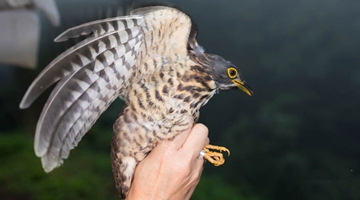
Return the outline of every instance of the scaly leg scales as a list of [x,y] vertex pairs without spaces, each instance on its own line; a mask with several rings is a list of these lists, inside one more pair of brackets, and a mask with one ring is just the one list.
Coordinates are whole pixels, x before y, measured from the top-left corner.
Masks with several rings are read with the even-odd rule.
[[[228,153],[228,157],[230,155],[230,151],[227,148],[219,146],[210,145],[206,145],[203,149],[205,152],[204,158],[214,165],[215,166],[219,166],[223,164],[224,164],[225,160],[222,153],[224,151]],[[217,150],[221,152],[211,151],[209,150]]]

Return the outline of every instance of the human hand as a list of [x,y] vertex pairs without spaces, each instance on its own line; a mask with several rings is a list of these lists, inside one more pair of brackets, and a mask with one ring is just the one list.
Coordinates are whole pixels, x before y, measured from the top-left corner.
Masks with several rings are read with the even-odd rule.
[[170,200],[180,200],[189,199],[194,191],[200,179],[204,164],[204,158],[198,158],[200,152],[205,145],[209,144],[208,131],[207,127],[202,124],[196,124],[192,129],[180,134],[171,141],[161,141],[152,151],[136,168],[134,178],[128,195],[127,200],[142,199],[153,200],[151,199],[161,200],[165,199]]

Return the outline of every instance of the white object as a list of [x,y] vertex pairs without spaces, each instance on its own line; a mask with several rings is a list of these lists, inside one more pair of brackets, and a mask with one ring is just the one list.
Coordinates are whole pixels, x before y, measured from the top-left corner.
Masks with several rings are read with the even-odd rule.
[[8,64],[28,68],[35,68],[37,64],[38,49],[40,34],[40,20],[36,9],[42,10],[47,17],[52,25],[57,26],[60,24],[60,17],[54,0],[0,0],[0,64]]
[[199,159],[201,159],[205,156],[206,152],[203,150],[201,150],[199,155]]

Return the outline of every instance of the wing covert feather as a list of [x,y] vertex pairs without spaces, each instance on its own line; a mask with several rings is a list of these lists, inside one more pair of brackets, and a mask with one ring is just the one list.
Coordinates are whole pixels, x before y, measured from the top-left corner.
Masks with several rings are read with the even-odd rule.
[[[159,6],[155,6],[153,7],[148,7],[136,9],[131,12],[131,14],[144,16],[143,32],[145,33],[144,44],[144,48],[141,52],[141,59],[137,60],[137,66],[141,66],[144,62],[158,58],[160,60],[164,60],[168,62],[176,62],[180,59],[188,59],[188,53],[187,49],[188,41],[192,24],[190,17],[184,13],[174,8]],[[139,67],[138,70],[141,70],[144,75],[161,70],[161,67],[146,69],[143,67]]]

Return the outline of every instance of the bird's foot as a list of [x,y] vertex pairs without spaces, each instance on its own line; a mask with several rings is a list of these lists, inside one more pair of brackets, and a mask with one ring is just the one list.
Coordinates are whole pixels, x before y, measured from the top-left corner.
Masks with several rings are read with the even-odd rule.
[[[215,166],[219,166],[223,164],[224,164],[225,160],[222,153],[224,151],[228,153],[228,157],[230,155],[230,151],[227,148],[219,146],[210,145],[206,145],[203,149],[205,152],[204,158],[214,165]],[[217,150],[221,152],[211,151],[209,150]]]

